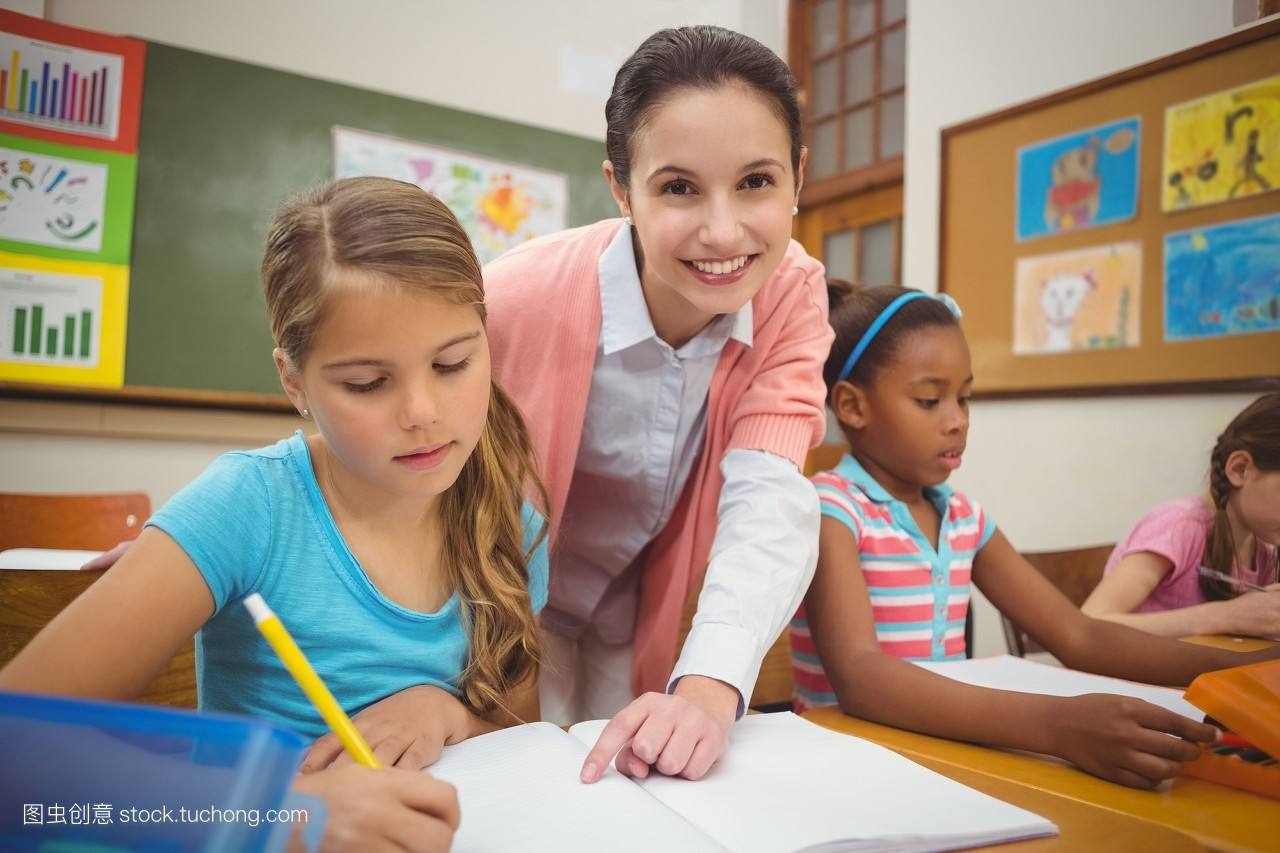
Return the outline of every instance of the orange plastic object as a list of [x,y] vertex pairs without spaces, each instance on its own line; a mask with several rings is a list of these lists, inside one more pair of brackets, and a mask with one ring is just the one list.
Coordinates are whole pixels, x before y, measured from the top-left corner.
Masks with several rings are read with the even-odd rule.
[[1183,774],[1280,800],[1280,763],[1274,760],[1280,757],[1280,660],[1248,665],[1203,674],[1194,680],[1184,695],[1187,700],[1273,758],[1270,762],[1258,763],[1247,761],[1237,755],[1220,755],[1212,752],[1212,747],[1202,747],[1201,757],[1184,765]]

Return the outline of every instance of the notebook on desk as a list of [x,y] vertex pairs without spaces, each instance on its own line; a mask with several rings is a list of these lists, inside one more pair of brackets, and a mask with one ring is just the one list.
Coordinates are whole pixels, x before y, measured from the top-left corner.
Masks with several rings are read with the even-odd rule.
[[955,849],[1056,834],[1053,823],[930,771],[888,749],[816,726],[791,714],[766,714],[746,717],[735,725],[727,754],[705,778],[696,782],[659,776],[640,781],[629,780],[612,768],[593,786],[579,782],[580,767],[607,722],[594,721],[573,726],[567,734],[551,724],[536,723],[495,732],[449,747],[429,772],[457,786],[463,820],[453,850],[650,851],[660,849],[687,851],[915,851]]
[[1179,690],[1145,684],[1038,663],[1014,656],[1002,655],[958,661],[916,662],[917,666],[971,685],[996,689],[1065,697],[1094,693],[1109,693],[1141,699],[1197,721],[1203,720],[1203,713],[1185,699]]

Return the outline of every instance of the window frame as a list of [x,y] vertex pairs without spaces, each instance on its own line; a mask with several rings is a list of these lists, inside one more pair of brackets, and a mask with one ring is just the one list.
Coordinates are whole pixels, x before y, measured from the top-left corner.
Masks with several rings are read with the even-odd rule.
[[[816,204],[850,194],[902,181],[903,175],[903,154],[880,159],[882,105],[884,101],[899,95],[905,96],[906,84],[881,92],[883,41],[888,34],[907,27],[907,16],[887,24],[883,22],[884,0],[874,0],[874,25],[871,33],[847,41],[847,0],[837,0],[839,41],[833,49],[817,54],[813,53],[815,40],[812,25],[815,8],[823,0],[794,0],[789,5],[789,56],[801,99],[803,132],[806,141],[812,140],[816,126],[834,120],[836,127],[837,174],[821,179],[807,179],[800,195],[801,204]],[[872,107],[871,142],[874,160],[869,164],[848,170],[843,169],[846,115],[868,106]],[[873,80],[871,97],[853,104],[844,103],[846,81],[845,56],[854,49],[867,43],[873,46],[872,70]],[[817,65],[831,59],[837,62],[837,101],[835,111],[816,116],[810,110],[814,71]]]

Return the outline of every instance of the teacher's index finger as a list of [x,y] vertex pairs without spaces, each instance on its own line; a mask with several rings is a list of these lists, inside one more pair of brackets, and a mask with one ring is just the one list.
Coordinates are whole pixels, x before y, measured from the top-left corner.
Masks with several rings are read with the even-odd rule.
[[647,716],[643,711],[628,707],[615,716],[606,726],[584,762],[580,777],[584,783],[593,783],[598,780],[613,759],[622,748],[629,743],[643,724]]

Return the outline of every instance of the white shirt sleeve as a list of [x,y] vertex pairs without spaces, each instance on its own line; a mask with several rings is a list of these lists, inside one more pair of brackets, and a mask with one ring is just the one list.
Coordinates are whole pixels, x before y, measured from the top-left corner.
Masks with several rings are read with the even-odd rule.
[[812,579],[816,568],[820,520],[818,496],[813,486],[790,460],[762,450],[732,449],[720,461],[724,481],[717,510],[718,524],[697,611],[667,689],[671,693],[680,677],[696,673],[726,682],[739,691],[738,717],[744,713],[766,652],[793,616]]

